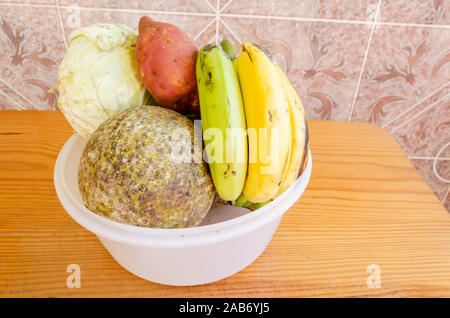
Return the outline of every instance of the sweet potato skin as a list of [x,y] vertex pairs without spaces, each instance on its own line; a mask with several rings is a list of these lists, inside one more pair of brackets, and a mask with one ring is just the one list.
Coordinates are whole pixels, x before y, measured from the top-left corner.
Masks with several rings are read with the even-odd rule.
[[195,68],[198,51],[193,41],[182,31],[172,24],[154,21],[147,16],[143,16],[139,21],[138,36],[136,46],[136,64],[139,76],[141,80],[158,104],[184,114],[194,114],[199,115],[199,107]]

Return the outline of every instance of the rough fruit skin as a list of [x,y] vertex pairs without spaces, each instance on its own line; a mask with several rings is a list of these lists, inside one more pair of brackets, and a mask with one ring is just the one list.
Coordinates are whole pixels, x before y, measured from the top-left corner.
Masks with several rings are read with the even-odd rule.
[[171,24],[154,21],[147,16],[143,16],[139,21],[138,36],[136,44],[136,62],[138,71],[138,75],[145,86],[152,95],[158,105],[170,108],[184,114],[194,114],[199,115],[199,106],[197,88],[195,73],[195,67],[198,51],[193,41],[185,33],[175,26]]
[[177,162],[173,160],[173,151],[180,139],[173,132],[181,128],[190,134],[190,141],[184,143],[188,152],[192,153],[194,141],[194,128],[192,122],[177,112],[159,106],[141,106],[126,110],[105,121],[90,137],[82,154],[78,173],[79,189],[85,206],[92,211],[115,221],[139,226],[157,228],[176,228],[196,226],[202,221],[211,206],[215,192],[206,164],[202,160],[199,164],[192,161]]

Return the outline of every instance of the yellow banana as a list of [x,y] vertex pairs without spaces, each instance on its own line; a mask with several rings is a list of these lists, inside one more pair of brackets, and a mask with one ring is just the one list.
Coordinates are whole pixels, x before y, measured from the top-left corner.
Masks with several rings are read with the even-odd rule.
[[291,146],[292,149],[287,172],[276,196],[278,196],[286,190],[298,177],[303,171],[305,162],[307,157],[309,138],[309,131],[305,111],[298,95],[287,77],[278,65],[275,65],[282,83],[283,90],[289,104],[290,112],[290,119],[292,131]]
[[285,96],[281,79],[275,66],[266,54],[257,46],[249,42],[244,42],[241,46],[240,53],[234,62],[237,70],[243,99],[248,133],[248,149],[249,153],[247,175],[243,190],[243,194],[247,200],[256,203],[261,203],[271,199],[277,194],[287,172],[290,158],[291,146],[291,125],[289,104]]

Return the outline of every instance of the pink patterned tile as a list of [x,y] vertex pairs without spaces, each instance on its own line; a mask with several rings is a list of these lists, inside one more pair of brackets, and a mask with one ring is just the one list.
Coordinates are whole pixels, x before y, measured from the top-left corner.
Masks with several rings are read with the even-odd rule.
[[250,41],[258,43],[266,47],[274,56],[279,65],[285,70],[300,96],[310,119],[322,119],[347,120],[352,98],[362,63],[369,30],[365,25],[325,23],[312,23],[276,20],[257,20],[245,18],[224,18],[223,20],[236,37],[235,42]]
[[388,22],[424,24],[445,24],[444,13],[449,10],[448,5],[448,1],[442,0],[402,0],[398,1],[382,0],[379,16],[379,21]]
[[[207,44],[212,43],[219,45],[222,40],[227,39],[231,41],[235,46],[237,52],[238,52],[240,43],[234,36],[225,26],[220,19],[217,27],[215,21],[209,26],[207,30],[204,31],[196,41],[199,43],[199,47]],[[218,28],[218,34],[216,38],[216,27]]]
[[401,112],[393,118],[384,127],[390,131],[393,131],[407,121],[419,116],[428,109],[439,103],[443,101],[450,92],[450,83],[445,83],[441,86],[435,91],[430,95],[420,100],[412,105],[407,105],[407,107],[402,108]]
[[391,124],[395,121],[395,126],[402,123],[406,111],[414,113],[410,110],[418,106],[424,108],[433,100],[431,96],[441,97],[448,82],[449,60],[448,44],[450,40],[450,30],[445,29],[396,26],[379,26],[375,29],[352,116],[352,120],[374,123],[392,129]]
[[281,16],[302,17],[313,18],[315,11],[315,2],[308,0],[294,0],[272,1],[264,1],[258,0],[254,1],[230,0],[220,1],[221,13],[230,14],[238,14],[270,16]]
[[59,5],[63,7],[68,6],[78,6],[82,7],[101,8],[106,8],[117,9],[121,8],[128,3],[129,3],[129,1],[119,0],[96,0],[98,1],[90,0],[81,0],[77,1],[67,0],[59,0]]
[[[68,39],[72,31],[80,27],[87,26],[96,23],[116,23],[125,24],[133,28],[137,28],[140,19],[142,15],[141,13],[97,10],[87,10],[75,11],[68,8],[61,8],[61,14],[66,37]],[[189,35],[191,38],[196,39],[196,43],[199,44],[203,41],[204,36],[198,36],[213,18],[205,16],[191,16],[189,15],[181,16],[166,14],[149,14],[148,16],[155,20],[174,24]]]
[[442,159],[450,159],[450,140],[448,140],[446,144],[436,153],[436,157],[438,157]]
[[437,103],[429,107],[414,117],[405,122],[391,131],[393,135],[401,145],[404,152],[409,156],[435,157],[438,153],[450,140],[450,95],[445,96]]
[[227,39],[231,41],[234,45],[237,53],[239,52],[240,40],[234,32],[234,31],[230,29],[230,27],[227,22],[223,23],[224,19],[220,19],[218,25],[218,39],[217,43],[220,43],[222,40]]
[[200,12],[213,13],[215,8],[212,0],[208,4],[208,0],[174,0],[170,1],[164,0],[102,0],[99,1],[95,0],[83,0],[79,1],[65,0],[59,0],[61,6],[73,6],[75,3],[81,7],[100,8],[123,9],[134,9],[145,10],[166,11],[193,12]]
[[283,16],[309,18],[332,19],[342,19],[361,20],[363,21],[373,19],[378,1],[378,0],[345,1],[337,0],[322,0],[318,1],[306,0],[260,1],[241,1],[236,0],[232,1],[221,1],[221,8],[225,14],[243,14],[269,16]]
[[[215,43],[216,41],[216,27],[220,27],[220,22],[218,25],[217,21],[213,18],[208,22],[209,24],[208,28],[194,38],[195,43],[197,44],[199,48],[204,45],[211,43]],[[217,43],[220,43],[221,39],[219,35],[218,38]]]
[[161,0],[157,1],[139,0],[133,0],[135,1],[130,1],[131,5],[129,4],[126,5],[127,8],[136,8],[146,10],[176,11],[187,12],[215,13],[216,6],[215,1],[203,0],[179,0],[173,1]]
[[133,28],[137,28],[140,16],[140,14],[134,13],[113,11],[91,10],[88,11],[71,8],[61,8],[61,18],[64,31],[67,41],[71,33],[71,32],[79,28],[83,27],[88,26],[95,23],[114,23],[125,24]]
[[20,96],[18,92],[12,89],[4,83],[0,81],[0,110],[13,109],[17,109],[21,110],[23,109],[27,109],[26,105],[30,104],[21,96]]
[[64,53],[64,43],[58,20],[57,8],[48,8],[0,5],[0,62],[0,75],[2,108],[15,108],[15,104],[10,102],[12,98],[26,109],[55,109],[56,97],[47,91],[56,83],[57,66]]
[[351,20],[368,21],[366,20],[372,21],[375,17],[375,15],[378,3],[378,0],[368,0],[352,1],[330,0],[321,0],[316,2],[316,11],[314,16],[315,18],[338,19]]
[[10,3],[15,4],[13,3],[24,4],[29,4],[48,5],[56,5],[56,0],[7,0],[5,1],[1,1],[4,3]]
[[437,178],[433,171],[433,160],[411,159],[410,160],[415,167],[423,178],[424,179],[441,202],[445,202],[445,196],[447,193],[448,188],[450,184],[441,180]]
[[434,162],[436,168],[434,172],[437,178],[441,180],[441,181],[445,181],[446,183],[450,183],[450,160],[446,159],[442,159],[444,160],[435,160],[435,164]]
[[447,190],[447,194],[444,200],[443,199],[443,204],[447,211],[450,213],[450,185]]
[[442,17],[439,22],[439,24],[446,25],[450,24],[450,6],[448,1],[445,2],[445,7],[443,7],[443,12]]
[[436,157],[433,161],[433,171],[435,176],[441,181],[448,183],[449,185],[447,192],[443,200],[444,205],[447,204],[447,208],[450,213],[449,205],[450,195],[449,197],[450,183],[450,142],[447,138],[447,144],[442,147],[438,152]]

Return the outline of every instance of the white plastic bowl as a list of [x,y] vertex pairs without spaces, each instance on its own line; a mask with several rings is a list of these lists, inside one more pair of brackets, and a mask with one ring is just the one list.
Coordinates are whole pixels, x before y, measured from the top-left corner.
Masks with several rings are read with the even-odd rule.
[[243,208],[227,206],[211,210],[202,224],[198,227],[177,229],[162,229],[146,228],[119,223],[93,213],[84,206],[78,189],[77,174],[80,157],[86,143],[86,139],[74,134],[66,143],[60,152],[54,168],[54,178],[55,188],[60,201],[70,216],[82,226],[97,236],[116,261],[127,270],[144,279],[162,284],[182,286],[204,284],[219,280],[232,275],[252,263],[264,250],[270,241],[283,215],[298,199],[304,191],[310,179],[312,164],[311,154],[308,152],[308,163],[304,172],[295,183],[273,202],[253,212]]

